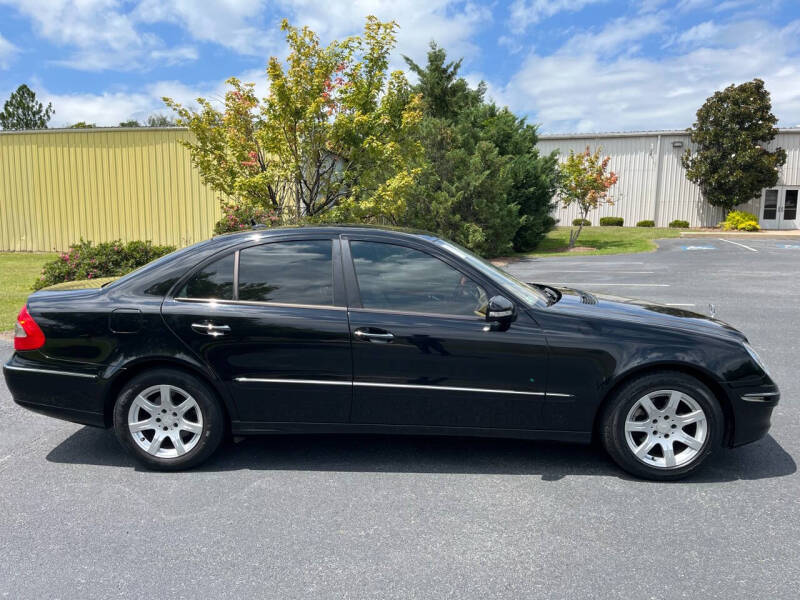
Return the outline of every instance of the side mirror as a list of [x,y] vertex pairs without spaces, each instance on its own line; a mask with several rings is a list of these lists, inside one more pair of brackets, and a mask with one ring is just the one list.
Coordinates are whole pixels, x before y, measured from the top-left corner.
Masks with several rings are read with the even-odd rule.
[[512,301],[503,296],[497,295],[489,299],[486,314],[486,321],[508,325],[513,321],[516,315],[516,308]]

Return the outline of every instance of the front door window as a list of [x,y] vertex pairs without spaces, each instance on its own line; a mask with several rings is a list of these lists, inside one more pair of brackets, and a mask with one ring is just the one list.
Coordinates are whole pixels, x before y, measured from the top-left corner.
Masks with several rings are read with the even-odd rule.
[[451,267],[439,259],[421,251],[406,247],[384,243],[364,241],[351,241],[350,246],[363,308],[391,311],[480,317],[484,315],[488,297],[485,289],[459,271]]

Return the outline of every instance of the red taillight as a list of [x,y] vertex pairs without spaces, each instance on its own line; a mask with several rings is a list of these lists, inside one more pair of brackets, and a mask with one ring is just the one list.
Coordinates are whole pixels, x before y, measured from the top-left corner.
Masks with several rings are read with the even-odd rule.
[[17,318],[14,333],[14,346],[15,350],[35,350],[41,348],[45,342],[45,336],[41,329],[27,311],[27,306],[23,306]]

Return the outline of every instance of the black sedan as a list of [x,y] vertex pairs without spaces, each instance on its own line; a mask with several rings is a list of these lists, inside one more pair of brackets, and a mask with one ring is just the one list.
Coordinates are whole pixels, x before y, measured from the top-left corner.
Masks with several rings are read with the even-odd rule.
[[15,353],[3,370],[14,401],[29,409],[78,423],[113,428],[122,445],[149,467],[174,470],[191,467],[210,457],[225,435],[313,432],[384,433],[489,436],[588,442],[597,437],[622,469],[651,479],[676,479],[695,471],[718,447],[742,445],[765,436],[780,392],[743,334],[718,320],[671,307],[520,281],[456,245],[426,233],[354,227],[311,227],[252,231],[220,236],[173,253],[101,288],[34,292],[19,315],[15,336]]

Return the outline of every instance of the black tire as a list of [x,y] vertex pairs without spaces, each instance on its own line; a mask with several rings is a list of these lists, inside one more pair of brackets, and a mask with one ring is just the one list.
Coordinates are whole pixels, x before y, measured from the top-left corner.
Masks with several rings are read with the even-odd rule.
[[[123,447],[148,468],[165,471],[175,471],[192,468],[206,460],[215,452],[223,438],[225,430],[224,414],[215,396],[205,383],[199,379],[182,371],[165,368],[158,368],[139,375],[127,382],[119,394],[114,409],[113,420],[116,436]],[[175,390],[170,392],[170,398],[181,398],[181,392],[188,394],[196,403],[195,411],[199,410],[201,418],[197,418],[197,412],[190,412],[192,420],[201,422],[196,434],[189,432],[179,432],[177,428],[165,433],[164,440],[160,445],[167,452],[170,446],[178,453],[177,446],[166,435],[190,435],[193,443],[192,447],[183,454],[170,457],[155,456],[147,452],[136,440],[129,426],[128,419],[132,404],[139,395],[155,387],[164,385],[170,386]],[[143,432],[142,436],[147,436],[150,432]],[[172,417],[164,420],[173,421]],[[152,415],[154,421],[157,415]]]
[[[636,378],[626,383],[616,391],[603,410],[600,422],[600,440],[611,458],[624,470],[638,477],[661,481],[667,481],[681,479],[696,471],[722,443],[724,428],[724,416],[718,401],[708,387],[697,379],[684,373],[675,371],[661,371]],[[646,463],[646,461],[659,461],[658,452],[664,457],[664,444],[669,442],[663,438],[673,437],[669,445],[680,450],[692,450],[675,437],[677,427],[682,434],[685,426],[691,432],[691,425],[665,425],[659,419],[658,424],[651,426],[650,414],[640,425],[653,430],[646,432],[632,432],[631,437],[634,444],[640,439],[644,443],[656,442],[651,454],[639,459],[629,445],[626,435],[626,420],[636,404],[647,395],[661,390],[675,390],[690,397],[705,413],[705,438],[701,447],[693,449],[695,453],[685,464],[668,467]],[[655,403],[662,399],[656,394],[653,404],[658,408],[666,410],[666,404],[660,407]],[[684,412],[688,405],[681,402]],[[665,393],[663,401],[669,400]]]

